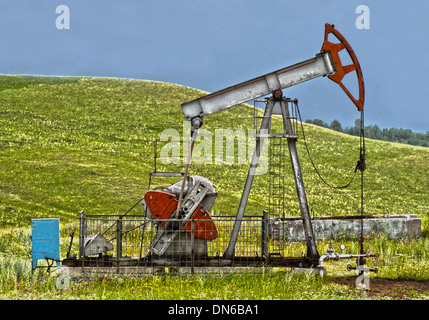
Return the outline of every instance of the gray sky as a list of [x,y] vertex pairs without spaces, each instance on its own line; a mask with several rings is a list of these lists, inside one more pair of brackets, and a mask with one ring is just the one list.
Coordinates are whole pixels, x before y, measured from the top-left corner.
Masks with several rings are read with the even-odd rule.
[[[313,57],[320,51],[323,41],[325,22],[334,24],[352,46],[361,64],[366,86],[365,116],[366,124],[377,124],[382,128],[407,128],[417,131],[429,131],[428,85],[429,63],[426,56],[429,51],[429,0],[402,1],[372,0],[365,1],[315,0],[288,1],[284,0],[211,0],[122,0],[118,1],[84,0],[0,0],[0,74],[18,74],[116,77],[154,80],[174,83],[212,92]],[[298,99],[302,116],[311,119],[319,118],[329,123],[334,119],[340,120],[344,127],[352,125],[359,113],[337,84],[325,78],[319,78],[285,90],[285,96]],[[59,15],[54,11],[61,4],[70,8],[70,29],[57,29],[55,22]],[[356,19],[361,15],[355,11],[358,5],[366,5],[369,9],[370,29],[356,28]]]

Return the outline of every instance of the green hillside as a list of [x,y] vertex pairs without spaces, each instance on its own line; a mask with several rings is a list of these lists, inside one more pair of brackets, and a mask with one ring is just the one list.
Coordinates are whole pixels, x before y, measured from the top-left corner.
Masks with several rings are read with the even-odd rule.
[[[159,138],[163,129],[175,129],[182,135],[184,118],[180,104],[203,95],[199,90],[176,85],[149,81],[99,78],[8,76],[0,76],[0,226],[28,225],[31,218],[59,217],[65,220],[76,219],[80,210],[90,214],[123,214],[143,196],[148,186],[149,174],[153,169],[153,140]],[[365,213],[370,214],[416,214],[425,218],[429,212],[428,186],[429,149],[371,140],[367,140],[367,169],[365,173]],[[359,139],[354,137],[309,124],[304,124],[305,134],[312,157],[320,172],[328,182],[338,185],[346,183],[352,175],[359,156]],[[360,214],[360,180],[358,176],[348,189],[335,190],[328,187],[319,179],[311,165],[301,136],[297,143],[310,209],[317,215],[343,215]],[[244,164],[192,164],[191,174],[205,176],[217,186],[219,197],[213,209],[215,213],[232,215],[236,213],[248,166]],[[253,129],[253,109],[245,105],[240,106],[206,117],[203,128],[215,133],[215,129]],[[268,206],[268,175],[256,176],[246,213],[258,215]],[[299,215],[299,209],[291,170],[289,165],[285,193],[288,215]],[[166,185],[165,181],[158,179],[153,185]],[[181,165],[174,168],[183,170]]]

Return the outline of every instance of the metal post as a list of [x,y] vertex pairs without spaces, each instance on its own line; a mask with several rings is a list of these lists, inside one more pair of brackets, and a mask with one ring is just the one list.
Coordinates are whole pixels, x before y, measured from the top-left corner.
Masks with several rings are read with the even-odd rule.
[[146,212],[145,213],[145,219],[143,225],[143,227],[141,235],[141,241],[140,246],[139,259],[142,259],[142,254],[144,238],[145,231],[147,222],[146,219],[147,219]]
[[233,258],[235,250],[235,246],[246,206],[255,174],[259,160],[260,155],[265,138],[268,133],[267,131],[269,127],[273,105],[271,102],[268,102],[265,109],[263,120],[262,119],[259,135],[256,136],[256,143],[249,169],[245,184],[241,198],[237,214],[236,220],[235,220],[228,247],[224,255],[227,258]]
[[191,219],[191,274],[194,275],[194,265],[195,261],[194,259],[195,255],[194,250],[194,221],[195,220]]
[[154,144],[154,171],[157,172],[157,168],[156,164],[157,160],[156,162],[157,156],[157,145],[158,139],[155,139]]
[[120,216],[117,221],[116,228],[116,248],[117,262],[118,262],[120,257],[122,257],[122,216]]
[[295,180],[296,187],[300,209],[307,245],[307,255],[311,258],[318,258],[319,255],[315,241],[307,200],[300,165],[296,145],[296,133],[293,132],[293,129],[291,124],[287,102],[283,100],[281,103],[281,108],[283,115],[283,119],[285,132],[289,137],[287,138],[292,167]]
[[267,211],[263,210],[262,227],[262,231],[261,248],[261,252],[262,256],[264,259],[268,259],[269,255],[268,237],[269,227],[269,217]]
[[311,222],[311,217],[309,212],[307,200],[302,177],[301,170],[296,147],[296,140],[288,138],[288,144],[292,165],[298,197],[301,215],[303,222],[304,230],[306,238],[307,246],[307,255],[312,258],[318,258],[319,256],[315,242],[315,239]]
[[83,209],[80,213],[79,233],[79,259],[82,259],[84,254],[84,212]]

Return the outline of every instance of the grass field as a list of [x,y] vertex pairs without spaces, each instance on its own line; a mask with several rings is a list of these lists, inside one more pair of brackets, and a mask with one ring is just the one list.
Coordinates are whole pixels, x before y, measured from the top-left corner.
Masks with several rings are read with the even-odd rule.
[[[163,129],[175,129],[182,135],[184,118],[180,105],[203,94],[197,90],[176,85],[149,81],[116,79],[15,76],[0,76],[0,284],[0,298],[95,299],[177,299],[181,298],[246,299],[272,299],[306,298],[352,299],[369,298],[366,293],[333,283],[331,278],[318,279],[310,275],[296,275],[282,271],[265,273],[262,279],[251,275],[226,275],[222,280],[209,278],[180,278],[110,279],[74,285],[67,293],[54,288],[55,281],[41,270],[31,275],[29,260],[31,253],[29,230],[31,219],[45,217],[61,218],[62,226],[77,220],[80,209],[89,214],[123,214],[147,191],[149,174],[153,169],[153,140],[159,138]],[[429,280],[428,236],[429,188],[429,149],[367,139],[367,167],[364,184],[365,190],[364,208],[366,214],[417,214],[423,221],[423,238],[416,240],[391,241],[382,237],[369,241],[367,245],[387,257],[376,262],[381,278]],[[313,159],[320,172],[330,183],[338,185],[348,181],[354,170],[359,156],[359,139],[323,128],[303,123],[308,146]],[[360,211],[360,185],[358,177],[347,190],[335,190],[324,185],[313,170],[301,137],[297,143],[309,205],[315,215],[357,215]],[[192,164],[191,174],[204,176],[216,184],[219,195],[213,210],[217,214],[235,215],[248,169],[247,164]],[[253,109],[245,105],[240,106],[206,117],[203,128],[213,132],[217,129],[253,129]],[[255,179],[245,214],[259,215],[268,205],[267,175],[259,175]],[[288,166],[285,195],[287,215],[299,215],[299,208],[291,170]],[[427,293],[410,291],[406,297],[426,300]],[[331,270],[341,270],[345,269],[345,265],[332,266]],[[357,245],[349,242],[349,248]]]

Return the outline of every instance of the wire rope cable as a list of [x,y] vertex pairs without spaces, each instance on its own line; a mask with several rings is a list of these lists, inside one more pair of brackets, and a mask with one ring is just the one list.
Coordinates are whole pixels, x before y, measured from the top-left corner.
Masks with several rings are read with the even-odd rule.
[[328,186],[334,189],[343,189],[349,187],[354,180],[356,176],[357,170],[359,166],[359,162],[354,171],[354,175],[350,178],[349,182],[344,185],[338,186],[336,186],[327,182],[322,176],[314,163],[310,153],[305,135],[304,127],[303,124],[300,112],[298,105],[298,103],[296,103],[298,115],[300,120],[301,128],[302,130],[305,147],[311,163],[315,171],[321,180]]

